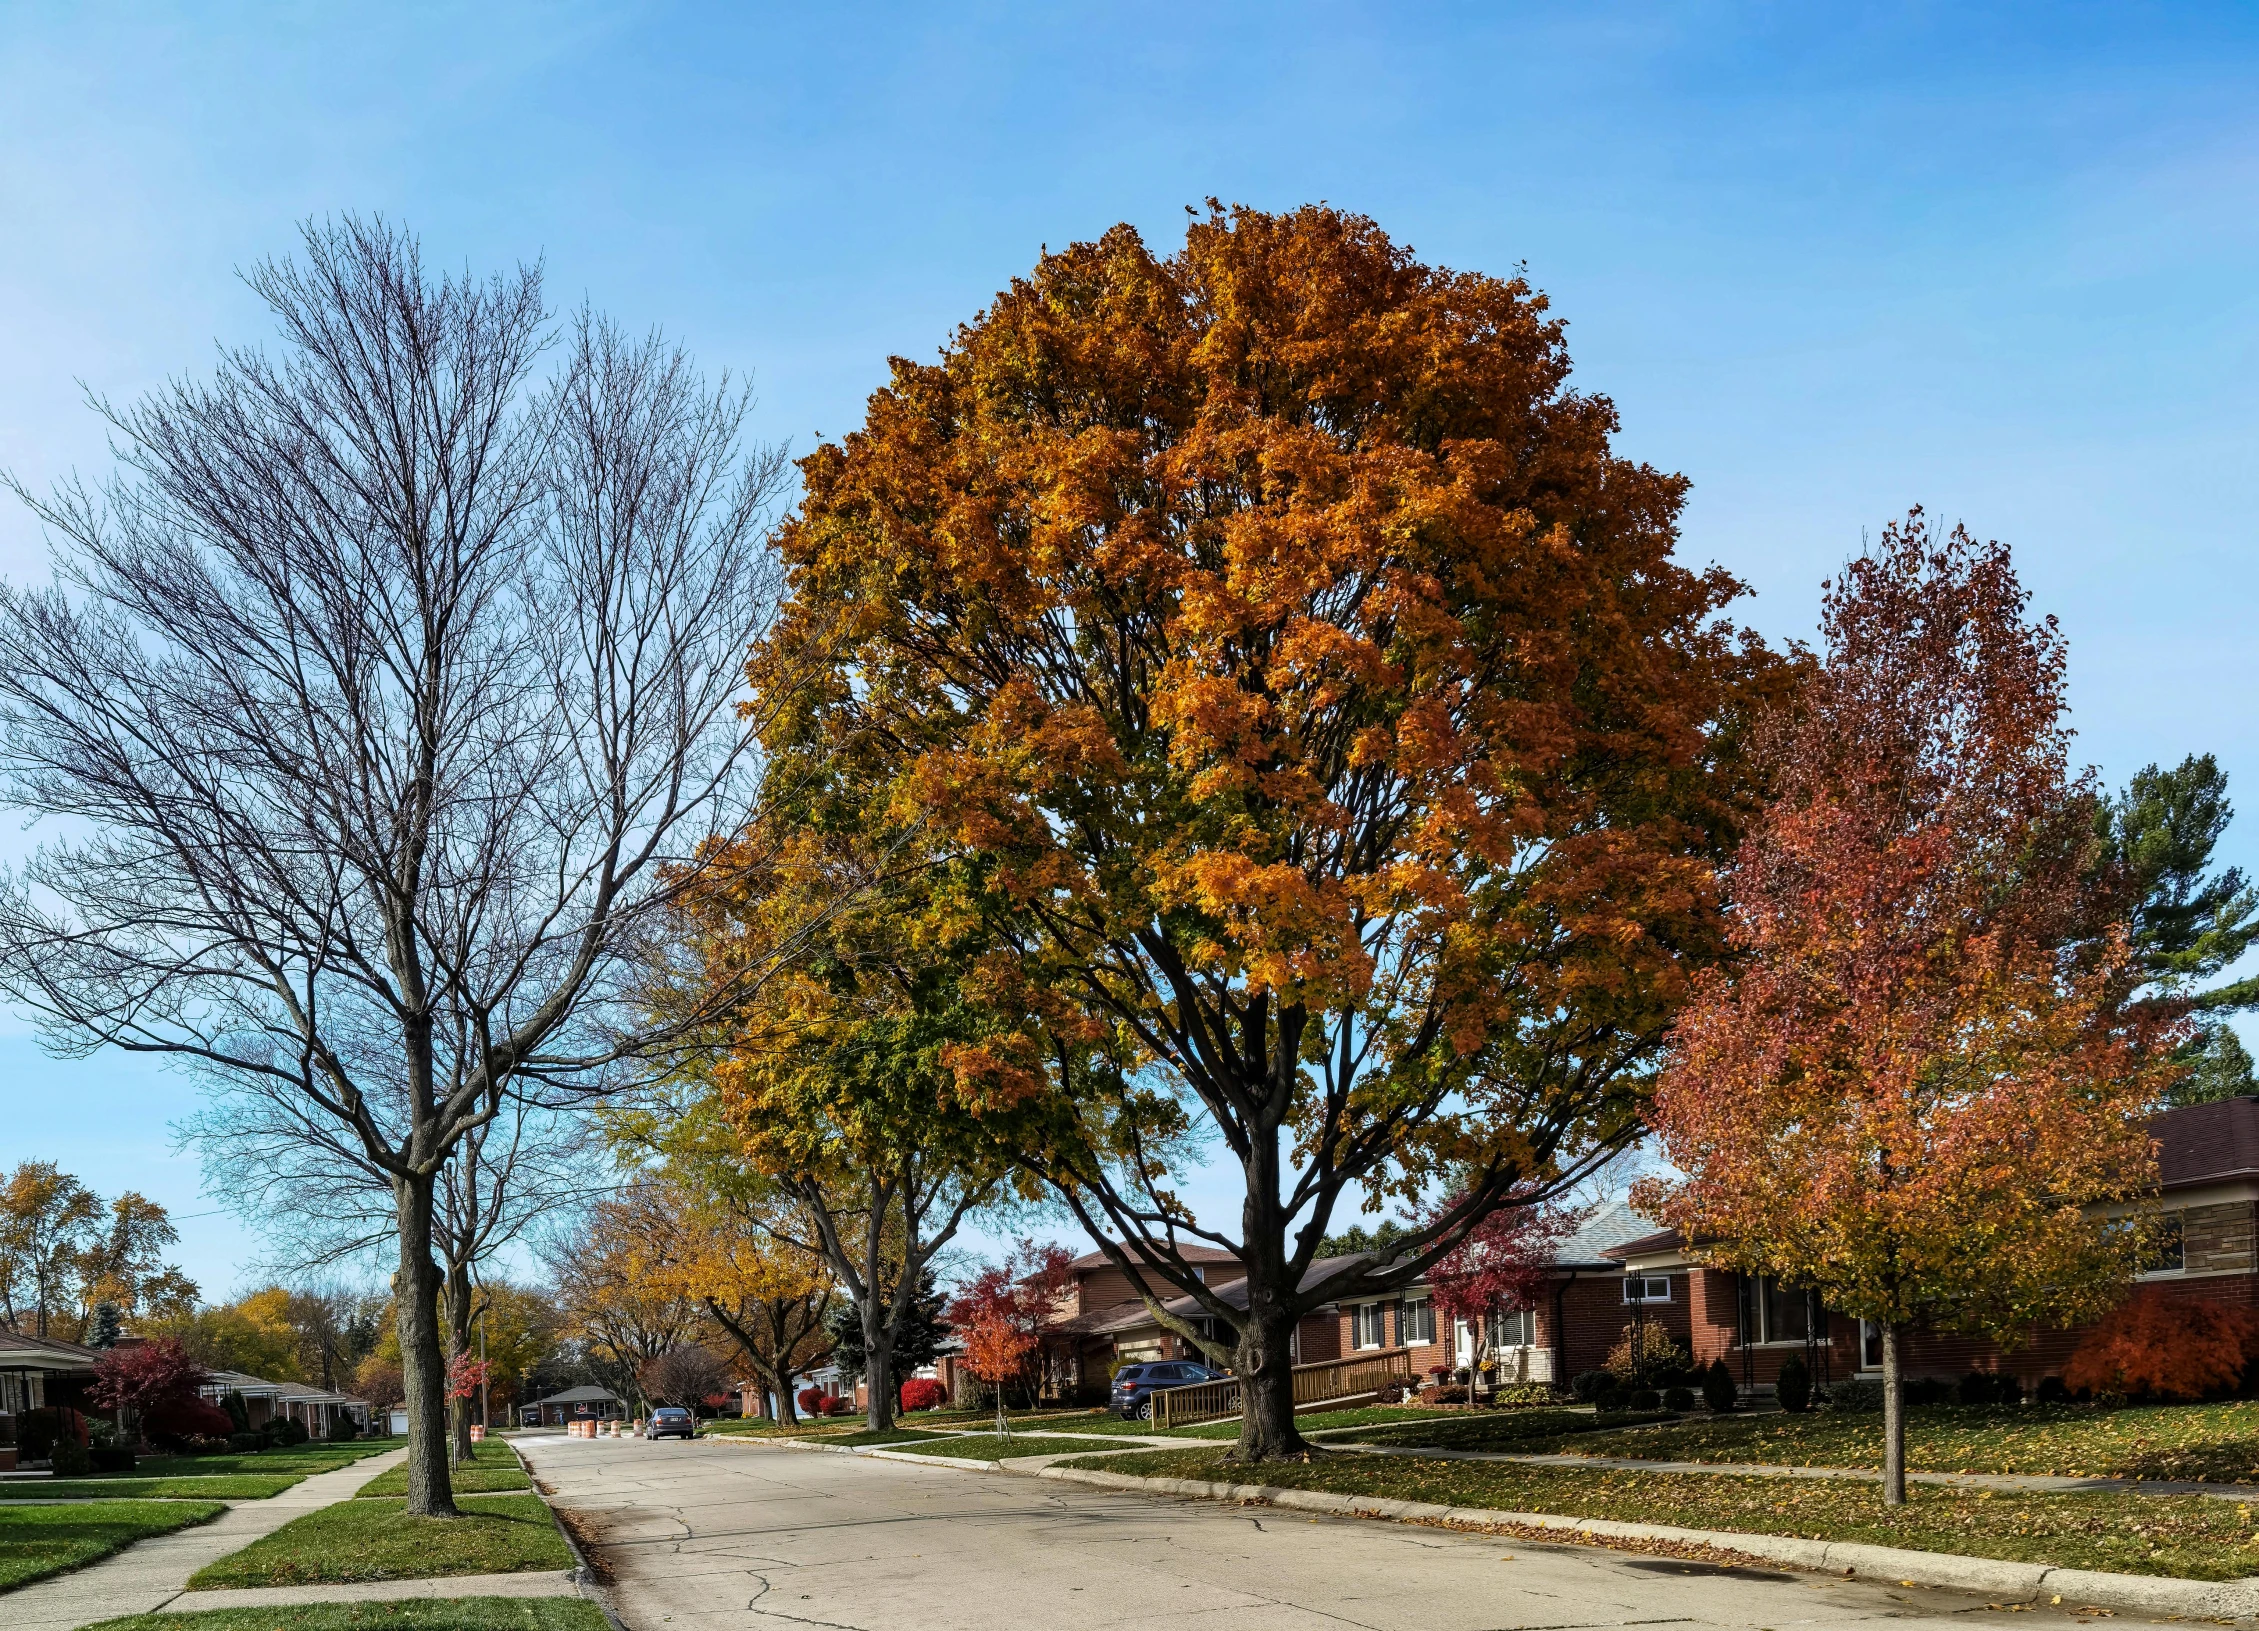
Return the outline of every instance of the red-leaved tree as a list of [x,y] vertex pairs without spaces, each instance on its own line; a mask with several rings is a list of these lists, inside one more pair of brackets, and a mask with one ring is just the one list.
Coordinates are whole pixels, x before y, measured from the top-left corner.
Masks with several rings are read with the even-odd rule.
[[975,1376],[995,1390],[999,1432],[1006,1431],[1005,1389],[1016,1382],[1034,1394],[1034,1366],[1040,1354],[1043,1329],[1056,1315],[1061,1299],[1073,1285],[1072,1253],[1063,1246],[1024,1240],[1001,1263],[985,1267],[964,1285],[950,1306],[948,1317],[964,1343],[966,1363]]
[[200,1390],[210,1379],[208,1371],[188,1354],[179,1339],[157,1338],[139,1344],[106,1350],[95,1363],[96,1380],[91,1391],[94,1402],[113,1410],[130,1411],[142,1417],[165,1414],[167,1408],[198,1400]]
[[1651,1120],[1682,1180],[1644,1185],[1639,1197],[1711,1261],[1820,1291],[1828,1308],[1881,1325],[1885,1390],[1885,1503],[1904,1502],[1901,1334],[1916,1320],[2013,1342],[2036,1326],[2087,1319],[2113,1305],[2143,1256],[2147,1225],[2112,1221],[2156,1182],[2147,1122],[2170,1080],[2175,1029],[2160,1006],[2137,1004],[2122,886],[2099,865],[2092,777],[2070,772],[2064,713],[2065,646],[2051,618],[2033,622],[2005,547],[1933,534],[1917,510],[1827,589],[1823,661],[1795,702],[1761,730],[1756,754],[1774,799],[1746,835],[1728,882],[1737,966],[1705,978],[1677,1023]]
[[[1497,1314],[1536,1305],[1545,1288],[1556,1248],[1575,1228],[1582,1214],[1521,1203],[1487,1215],[1458,1246],[1428,1271],[1437,1316],[1467,1320],[1478,1332],[1477,1342],[1486,1350],[1491,1344],[1491,1323]],[[1457,1203],[1455,1198],[1445,1201],[1446,1208]]]

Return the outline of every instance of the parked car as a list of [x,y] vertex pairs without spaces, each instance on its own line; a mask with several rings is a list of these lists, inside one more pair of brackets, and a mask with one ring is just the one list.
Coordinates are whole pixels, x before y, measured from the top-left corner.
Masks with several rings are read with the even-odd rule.
[[1115,1374],[1111,1396],[1112,1406],[1120,1417],[1150,1420],[1153,1415],[1153,1394],[1169,1388],[1225,1379],[1224,1373],[1195,1362],[1177,1361],[1124,1366]]
[[658,1407],[653,1410],[645,1431],[646,1438],[654,1440],[665,1437],[679,1437],[686,1440],[694,1439],[696,1435],[695,1419],[689,1410],[679,1407]]

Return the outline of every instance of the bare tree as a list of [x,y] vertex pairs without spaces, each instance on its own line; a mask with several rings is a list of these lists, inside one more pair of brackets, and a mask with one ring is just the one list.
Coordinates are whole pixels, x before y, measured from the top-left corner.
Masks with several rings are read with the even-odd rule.
[[209,381],[176,380],[127,409],[95,402],[111,427],[118,472],[95,490],[74,480],[44,499],[12,481],[56,544],[51,588],[0,587],[0,795],[66,827],[0,886],[0,990],[42,1018],[52,1047],[84,1053],[106,1045],[185,1056],[213,1075],[292,1091],[342,1126],[392,1187],[398,1236],[397,1313],[410,1427],[408,1511],[449,1516],[433,1195],[451,1153],[524,1085],[595,1091],[645,1039],[628,1029],[661,913],[698,872],[700,844],[747,821],[758,721],[739,714],[743,657],[775,601],[764,516],[787,471],[780,451],[744,449],[745,395],[702,379],[683,354],[584,314],[559,335],[544,308],[538,267],[488,279],[427,276],[416,240],[394,227],[352,220],[306,227],[300,261],[260,263],[245,278],[279,321],[283,354],[224,349]]
[[[344,1262],[396,1251],[397,1220],[390,1175],[367,1157],[351,1133],[298,1093],[260,1083],[227,1083],[200,1114],[182,1124],[182,1142],[200,1151],[207,1189],[270,1242],[268,1270],[298,1280]],[[569,1105],[548,1105],[514,1093],[505,1096],[494,1118],[466,1131],[439,1172],[434,1191],[432,1243],[441,1271],[441,1307],[449,1358],[470,1353],[473,1325],[485,1303],[480,1266],[552,1214],[583,1205],[613,1187],[609,1164],[601,1161],[590,1121]],[[450,1397],[450,1457],[457,1465],[472,1459],[470,1399]]]

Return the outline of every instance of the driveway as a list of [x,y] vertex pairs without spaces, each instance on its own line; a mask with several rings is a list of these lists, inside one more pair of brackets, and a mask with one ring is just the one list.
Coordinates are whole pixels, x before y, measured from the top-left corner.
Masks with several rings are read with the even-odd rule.
[[[629,1631],[808,1624],[865,1631],[1217,1627],[1217,1631],[1358,1627],[1382,1631],[1564,1631],[1571,1627],[1710,1626],[1762,1631],[1891,1620],[1914,1625],[2006,1617],[1965,1596],[1761,1569],[1731,1570],[1642,1555],[1086,1489],[1053,1481],[741,1444],[547,1438],[518,1441],[559,1504],[583,1514]],[[2044,1610],[2014,1615],[2024,1625],[2068,1626],[2071,1618]]]

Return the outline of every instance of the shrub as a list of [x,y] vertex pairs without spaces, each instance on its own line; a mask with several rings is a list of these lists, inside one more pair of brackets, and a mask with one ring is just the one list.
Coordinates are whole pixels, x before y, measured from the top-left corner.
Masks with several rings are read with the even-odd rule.
[[2120,1307],[2083,1339],[2062,1372],[2065,1386],[2105,1397],[2192,1400],[2236,1388],[2258,1342],[2249,1311],[2207,1301],[2171,1298],[2151,1286]]
[[327,1437],[330,1442],[336,1443],[349,1442],[358,1438],[360,1429],[353,1417],[341,1414],[332,1418],[327,1431]]
[[1432,1396],[1435,1402],[1461,1404],[1469,1402],[1469,1389],[1465,1385],[1451,1384],[1440,1386],[1433,1390]]
[[1784,1360],[1777,1375],[1775,1385],[1776,1401],[1783,1410],[1790,1413],[1803,1413],[1810,1407],[1812,1387],[1809,1369],[1800,1357],[1792,1354]]
[[1940,1378],[1925,1378],[1907,1379],[1902,1385],[1904,1403],[1910,1407],[1928,1406],[1949,1402],[1956,1392],[1955,1385]]
[[1996,1376],[1973,1370],[1961,1377],[1956,1389],[1957,1402],[1964,1406],[1982,1406],[1997,1403],[1999,1395],[1998,1381]]
[[73,1436],[66,1434],[55,1442],[50,1453],[51,1465],[54,1475],[61,1478],[84,1477],[94,1469],[90,1449]]
[[1527,1382],[1507,1385],[1496,1390],[1491,1399],[1492,1405],[1503,1408],[1551,1406],[1560,1402],[1551,1384],[1542,1382]]
[[820,1415],[823,1395],[820,1389],[811,1386],[801,1390],[796,1396],[796,1402],[803,1415]]
[[1684,1413],[1693,1409],[1696,1397],[1690,1388],[1682,1384],[1666,1388],[1662,1394],[1663,1408],[1673,1412]]
[[2060,1376],[2049,1376],[2041,1379],[2036,1390],[2036,1401],[2043,1405],[2058,1405],[2070,1403],[2071,1391]]
[[230,1417],[236,1433],[247,1433],[252,1431],[246,1402],[239,1391],[231,1389],[220,1399],[220,1408]]
[[899,1394],[901,1407],[904,1412],[940,1408],[947,1400],[947,1390],[940,1381],[929,1378],[912,1378],[902,1383]]
[[92,1471],[110,1473],[131,1472],[135,1465],[135,1454],[130,1446],[115,1444],[97,1446],[88,1451]]
[[848,1412],[851,1407],[851,1399],[843,1396],[827,1396],[823,1401],[821,1407],[823,1415],[827,1417],[834,1417]]
[[1577,1400],[1586,1403],[1595,1402],[1602,1392],[1614,1385],[1615,1379],[1608,1370],[1593,1370],[1580,1373],[1571,1380],[1571,1392]]
[[287,1418],[281,1422],[275,1434],[276,1441],[286,1447],[304,1444],[311,1436],[310,1432],[303,1422],[295,1418]]
[[231,1452],[239,1454],[257,1454],[269,1447],[267,1439],[259,1432],[238,1432],[227,1435],[227,1447]]
[[1606,1363],[1607,1370],[1627,1385],[1635,1386],[1684,1375],[1690,1367],[1688,1355],[1659,1323],[1644,1322],[1639,1325],[1625,1327],[1618,1342],[1611,1350]]
[[1833,1385],[1828,1404],[1833,1411],[1879,1411],[1883,1404],[1883,1387],[1879,1380],[1868,1378],[1855,1378]]
[[1714,1413],[1729,1413],[1735,1408],[1738,1398],[1738,1391],[1732,1375],[1722,1359],[1714,1360],[1703,1376],[1701,1387],[1705,1404]]
[[21,1454],[24,1460],[46,1460],[52,1458],[58,1445],[66,1441],[82,1449],[88,1441],[88,1433],[82,1413],[67,1407],[43,1407],[23,1412],[18,1421],[18,1437]]
[[1662,1408],[1662,1397],[1658,1390],[1651,1388],[1640,1388],[1632,1392],[1630,1399],[1630,1408],[1636,1412],[1655,1412]]

